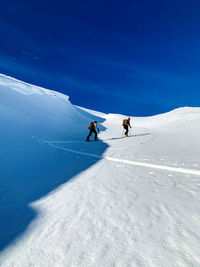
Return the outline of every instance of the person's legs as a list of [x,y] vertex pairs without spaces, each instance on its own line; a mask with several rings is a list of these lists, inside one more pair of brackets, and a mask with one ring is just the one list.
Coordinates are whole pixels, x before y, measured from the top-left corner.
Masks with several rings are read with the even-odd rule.
[[89,139],[92,134],[92,129],[90,129],[89,135],[88,135],[86,140],[89,141]]
[[124,135],[128,136],[128,125],[125,125],[124,128],[126,130]]
[[95,141],[97,141],[97,132],[94,128],[94,131],[93,131],[95,135]]

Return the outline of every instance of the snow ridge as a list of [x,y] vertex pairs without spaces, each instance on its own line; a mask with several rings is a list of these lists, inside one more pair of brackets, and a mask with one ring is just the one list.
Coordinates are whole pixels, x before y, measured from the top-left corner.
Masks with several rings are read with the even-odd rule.
[[68,96],[58,92],[51,90],[47,89],[24,82],[11,77],[7,76],[3,74],[0,74],[0,85],[8,87],[22,94],[27,95],[37,94],[40,95],[49,95],[58,97],[68,100],[69,98]]

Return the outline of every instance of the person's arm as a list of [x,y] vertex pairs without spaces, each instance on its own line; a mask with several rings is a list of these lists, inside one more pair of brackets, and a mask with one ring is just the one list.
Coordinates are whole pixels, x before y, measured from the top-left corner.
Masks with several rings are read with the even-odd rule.
[[99,133],[100,129],[97,127],[97,123],[93,124],[95,125],[95,127],[98,131]]

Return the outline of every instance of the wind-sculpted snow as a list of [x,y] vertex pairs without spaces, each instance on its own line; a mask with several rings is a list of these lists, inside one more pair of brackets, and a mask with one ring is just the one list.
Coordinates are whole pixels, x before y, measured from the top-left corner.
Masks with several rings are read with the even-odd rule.
[[33,85],[20,81],[11,77],[6,76],[2,74],[0,74],[0,85],[3,86],[7,87],[20,93],[27,95],[35,94],[44,95],[44,94],[58,97],[68,100],[69,97],[66,95],[61,94],[61,93],[46,89]]
[[[87,125],[90,119],[83,115],[69,102],[68,97],[62,94],[41,88],[1,75],[0,76],[0,103],[1,115],[0,119],[3,124],[8,123],[14,130],[16,136],[19,132],[21,136],[25,135],[27,137],[36,136],[34,137],[49,138],[54,137],[61,138],[67,135],[69,138],[75,139],[87,134]],[[13,131],[8,132],[5,127],[5,135],[13,135]]]

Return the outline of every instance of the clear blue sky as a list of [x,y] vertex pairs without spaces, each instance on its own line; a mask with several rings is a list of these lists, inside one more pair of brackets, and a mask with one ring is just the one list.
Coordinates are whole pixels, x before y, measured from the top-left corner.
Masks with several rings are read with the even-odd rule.
[[1,0],[0,25],[0,72],[40,86],[65,93],[70,96],[71,103],[106,112],[111,112],[142,116],[150,115],[168,111],[177,107],[186,106],[200,106],[200,1],[186,0],[175,1],[157,0],[124,1],[112,0],[67,0],[63,1]]

